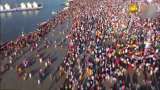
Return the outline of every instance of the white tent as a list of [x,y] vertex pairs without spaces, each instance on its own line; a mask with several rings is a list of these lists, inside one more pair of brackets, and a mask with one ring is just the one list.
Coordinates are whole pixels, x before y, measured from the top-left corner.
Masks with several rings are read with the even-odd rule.
[[10,10],[11,9],[9,4],[7,2],[4,6],[4,7],[6,10]]
[[39,5],[35,2],[33,2],[32,6],[33,8],[37,8],[38,6]]
[[21,9],[26,9],[28,7],[25,5],[26,4],[22,2],[20,5]]
[[32,6],[30,2],[27,3],[27,8],[32,8]]
[[1,4],[0,6],[0,11],[3,11],[4,9],[4,8]]

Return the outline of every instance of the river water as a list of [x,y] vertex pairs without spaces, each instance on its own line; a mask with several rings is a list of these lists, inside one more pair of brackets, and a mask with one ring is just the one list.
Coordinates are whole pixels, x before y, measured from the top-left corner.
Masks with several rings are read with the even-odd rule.
[[25,32],[23,33],[26,34],[35,30],[36,30],[37,24],[38,24],[54,16],[50,13],[53,11],[55,12],[62,9],[64,6],[64,4],[65,0],[0,0],[0,4],[4,4],[7,3],[11,5],[13,7],[18,5],[22,2],[31,2],[36,1],[37,3],[41,3],[43,6],[43,8],[37,11],[26,11],[20,12],[4,13],[0,13],[0,42],[1,44],[8,41],[13,40],[15,40],[20,34],[21,36],[21,32]]

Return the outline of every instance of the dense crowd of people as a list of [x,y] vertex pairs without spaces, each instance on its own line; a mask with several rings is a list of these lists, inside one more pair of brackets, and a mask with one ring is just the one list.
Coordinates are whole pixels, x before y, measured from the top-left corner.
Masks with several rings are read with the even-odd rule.
[[160,18],[141,18],[138,13],[129,14],[125,6],[127,6],[130,2],[123,0],[74,0],[70,5],[71,14],[73,19],[72,24],[71,33],[66,37],[69,41],[67,54],[64,60],[62,67],[66,74],[66,78],[63,89],[69,90],[67,89],[90,90],[101,90],[106,88],[116,90],[126,90],[130,89],[135,90],[140,89],[145,90],[160,90],[160,80],[160,51],[159,47],[160,43],[160,36],[159,38],[160,32]]
[[[100,90],[104,89],[123,90],[130,89],[137,90],[137,89],[158,90],[160,89],[160,17],[158,16],[154,18],[146,18],[142,16],[143,12],[139,11],[136,13],[132,13],[128,12],[128,5],[132,2],[125,0],[74,0],[70,1],[68,10],[59,13],[55,18],[51,19],[46,23],[40,25],[37,32],[34,32],[28,35],[19,37],[16,41],[12,41],[7,43],[1,47],[1,57],[7,57],[11,55],[17,56],[16,55],[17,52],[26,47],[31,47],[31,51],[35,47],[37,47],[37,42],[48,33],[51,29],[64,22],[69,16],[72,24],[70,33],[66,36],[68,43],[68,48],[67,53],[62,64],[59,68],[60,72],[65,76],[65,81],[61,89],[66,90],[70,89],[77,90],[75,89],[82,90]],[[158,0],[154,0],[154,3],[160,3]],[[45,68],[48,68],[47,64]],[[42,56],[41,54],[37,56]],[[44,76],[43,74],[40,76]],[[144,4],[148,5],[147,3]]]

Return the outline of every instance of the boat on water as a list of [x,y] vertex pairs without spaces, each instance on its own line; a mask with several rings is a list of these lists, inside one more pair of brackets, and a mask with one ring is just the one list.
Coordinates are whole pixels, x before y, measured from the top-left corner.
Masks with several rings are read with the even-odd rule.
[[69,0],[65,0],[64,4],[65,6],[69,6],[69,2],[71,2]]
[[53,15],[57,14],[57,12],[53,11],[50,13]]
[[30,3],[30,2],[25,3],[24,2],[20,3],[21,4],[17,7],[13,7],[12,9],[11,5],[10,5],[7,3],[3,5],[0,5],[0,13],[10,12],[21,11],[25,11],[34,10],[38,10],[42,8],[43,8],[42,4],[38,4],[37,2]]
[[69,6],[69,2],[68,2],[64,4],[66,5],[64,6]]

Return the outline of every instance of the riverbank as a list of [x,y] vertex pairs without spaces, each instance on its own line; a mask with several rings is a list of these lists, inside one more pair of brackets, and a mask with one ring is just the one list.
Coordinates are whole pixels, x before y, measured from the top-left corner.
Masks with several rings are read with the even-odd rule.
[[[63,40],[68,32],[67,33],[66,27],[67,29],[67,23],[65,22],[64,24],[60,25],[54,29],[52,29],[50,33],[46,34],[45,38],[50,42],[50,44],[48,48],[45,48],[45,44],[46,40],[44,39],[40,40],[40,42],[38,42],[38,47],[32,51],[31,52],[29,47],[27,48],[22,49],[21,51],[23,51],[22,53],[18,52],[16,57],[13,57],[12,61],[14,61],[10,68],[14,68],[8,71],[1,76],[2,79],[1,84],[1,89],[11,89],[22,90],[20,89],[26,90],[30,89],[31,90],[48,90],[49,86],[51,85],[52,81],[50,77],[52,74],[57,73],[57,70],[60,64],[62,63],[67,50],[66,47],[66,46],[63,41]],[[56,57],[53,64],[51,68],[52,68],[51,72],[43,82],[41,85],[38,85],[37,80],[38,77],[37,76],[33,76],[31,79],[23,80],[23,78],[17,76],[16,67],[18,65],[24,60],[27,58],[32,58],[29,60],[36,60],[36,63],[28,69],[27,70],[28,73],[33,70],[37,69],[38,68],[43,68],[45,67],[44,64],[45,61],[41,63],[39,63],[39,58],[36,57],[37,54],[42,54],[40,55],[44,57],[47,56],[52,58]],[[9,58],[7,57],[2,61],[3,63],[1,64],[5,65],[7,63],[8,63]],[[60,46],[59,43],[62,43]],[[56,87],[51,87],[54,88]],[[54,77],[56,77],[55,75]],[[56,84],[55,82],[54,84]],[[46,59],[47,61],[47,58]]]
[[[55,12],[60,11],[64,8],[64,1],[66,0],[45,0],[47,1],[41,0],[34,0],[35,1],[38,3],[44,4],[43,5],[44,7],[42,9],[33,11],[28,11],[16,12],[12,13],[10,12],[6,13],[2,13],[0,14],[1,22],[1,27],[0,34],[1,34],[0,38],[0,42],[1,46],[5,42],[13,40],[12,41],[16,40],[17,37],[21,35],[22,32],[24,32],[24,34],[29,34],[30,32],[34,32],[38,26],[37,24],[44,21],[48,20],[48,19],[53,17],[54,16],[50,13],[53,11]],[[24,2],[33,2],[33,0],[21,0],[22,1],[12,0],[4,0],[0,3],[3,4],[7,3],[11,5],[11,7],[15,7],[21,3]]]
[[[6,55],[7,54],[12,53],[8,51],[14,51],[16,49],[24,48],[26,46],[31,42],[35,42],[35,41],[40,39],[40,38],[45,36],[51,29],[55,28],[58,24],[62,24],[65,20],[67,17],[67,10],[63,11],[65,10],[58,12],[58,14],[54,17],[50,19],[45,23],[39,26],[38,25],[37,31],[33,32],[30,33],[25,35],[26,36],[19,36],[15,41],[11,41],[4,43],[6,44],[0,45],[0,49],[4,56],[4,51]],[[8,50],[9,49],[11,50]]]
[[[56,18],[49,19],[47,23],[43,23],[42,26],[39,27],[39,31],[33,32],[30,34],[19,37],[16,41],[16,45],[23,42],[23,39],[24,40],[28,40],[26,46],[23,47],[16,51],[14,51],[6,56],[5,55],[1,61],[1,67],[6,65],[7,64],[11,65],[8,67],[11,68],[4,73],[5,74],[0,74],[1,78],[2,78],[1,83],[1,87],[0,89],[4,89],[29,90],[27,89],[34,90],[48,90],[49,87],[54,88],[60,87],[60,84],[52,87],[52,80],[51,78],[57,77],[57,75],[55,76],[51,75],[58,72],[56,71],[63,61],[65,54],[66,56],[67,46],[67,41],[65,40],[67,35],[70,31],[69,31],[71,26],[71,22],[69,17],[65,15],[68,12],[66,11],[62,11],[57,14],[58,15],[54,17]],[[37,76],[33,76],[31,79],[23,80],[23,76],[19,78],[16,69],[17,65],[18,65],[23,62],[23,61],[28,58],[31,60],[36,60],[36,63],[28,69],[27,70],[26,72],[28,73],[38,68],[42,68],[42,70],[45,66],[44,65],[47,59],[48,60],[50,58],[55,58],[53,64],[52,66],[51,64],[51,71],[49,75],[47,75],[47,77],[43,82],[42,84],[38,85],[37,79],[39,78]],[[45,59],[41,64],[39,61],[40,58],[36,56],[40,54],[40,56],[45,58]],[[52,24],[55,22],[56,22],[54,25]],[[14,48],[17,46],[13,46]],[[38,37],[35,39],[33,38]],[[6,49],[9,51],[11,50]],[[25,43],[21,44],[23,45]],[[34,46],[35,44],[36,46],[36,47]],[[12,61],[12,63],[9,62]],[[30,39],[25,39],[28,38]]]

